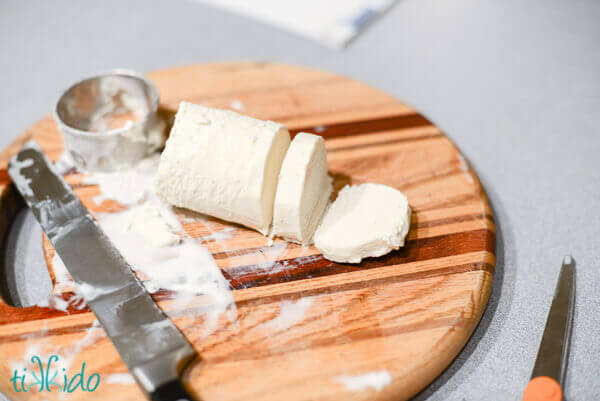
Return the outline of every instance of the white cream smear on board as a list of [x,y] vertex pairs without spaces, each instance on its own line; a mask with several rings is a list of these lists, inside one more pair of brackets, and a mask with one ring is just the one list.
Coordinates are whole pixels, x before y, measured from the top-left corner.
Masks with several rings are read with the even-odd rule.
[[[154,293],[162,289],[172,291],[175,302],[174,307],[183,309],[193,301],[196,295],[203,295],[203,307],[198,310],[197,314],[203,317],[203,336],[207,336],[217,327],[220,316],[224,314],[231,320],[235,317],[235,305],[229,284],[216,264],[210,252],[201,245],[203,239],[195,239],[188,236],[184,231],[171,206],[156,197],[153,190],[153,182],[159,160],[159,155],[154,155],[130,169],[112,173],[95,173],[84,178],[84,184],[98,185],[102,193],[93,199],[98,205],[109,198],[129,208],[118,213],[96,213],[95,218],[100,226],[140,278],[148,291]],[[102,293],[102,289],[98,290],[79,285],[73,296],[66,301],[59,295],[53,295],[38,305],[66,311],[68,307],[82,308],[86,306],[85,299],[90,300]],[[58,287],[71,281],[67,271],[59,257],[56,254],[52,262]],[[220,233],[214,237],[227,238],[228,233]]]
[[459,169],[464,173],[464,177],[471,183],[475,183],[472,177],[469,173],[469,167],[467,162],[462,154],[458,153],[457,152],[458,165]]
[[106,377],[105,382],[109,384],[116,384],[127,385],[136,383],[134,378],[131,374],[127,373],[115,373],[117,374],[112,374]]
[[235,99],[230,103],[230,107],[235,110],[238,111],[244,111],[245,109],[245,105],[240,100],[236,99]]
[[357,375],[343,375],[334,377],[333,380],[342,384],[345,386],[346,391],[359,391],[372,388],[377,391],[381,391],[385,387],[391,383],[391,376],[387,370],[382,370],[380,371],[375,371]]
[[303,320],[307,312],[313,304],[314,297],[303,297],[295,302],[291,301],[283,301],[280,305],[280,315],[269,321],[264,325],[278,331],[283,331],[297,324]]
[[[10,362],[11,372],[17,371],[24,372],[27,368],[30,372],[32,368],[38,367],[37,363],[31,358],[38,357],[48,371],[48,377],[52,378],[55,373],[57,378],[56,382],[61,383],[60,379],[64,372],[68,372],[76,356],[85,348],[105,338],[106,334],[97,320],[94,320],[91,326],[84,330],[84,334],[82,338],[67,345],[52,344],[48,338],[44,338],[48,330],[46,326],[40,331],[34,335],[23,335],[22,338],[26,339],[26,348],[23,356],[21,360],[11,359]],[[53,354],[59,358],[50,365],[46,365]],[[25,385],[29,384],[26,380]]]
[[134,205],[151,198],[155,198],[153,187],[154,176],[160,159],[160,155],[156,154],[142,161],[134,167],[120,171],[111,173],[95,173],[84,178],[83,183],[89,185],[98,185],[102,193],[92,199],[99,205],[106,199],[113,199],[122,205],[129,206]]

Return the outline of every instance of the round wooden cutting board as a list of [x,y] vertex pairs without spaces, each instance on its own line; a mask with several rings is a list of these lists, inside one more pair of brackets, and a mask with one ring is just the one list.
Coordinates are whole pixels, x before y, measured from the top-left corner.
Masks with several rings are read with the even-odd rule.
[[[451,362],[466,343],[481,318],[491,290],[494,265],[494,226],[492,213],[480,182],[452,142],[422,115],[392,97],[370,87],[336,75],[297,66],[262,63],[219,63],[171,69],[147,74],[160,90],[162,116],[169,120],[182,99],[219,108],[238,108],[244,114],[285,124],[292,134],[302,131],[318,133],[326,138],[329,167],[337,189],[348,183],[376,182],[399,188],[407,197],[414,213],[406,247],[385,256],[369,259],[358,265],[336,264],[323,259],[316,249],[289,244],[282,253],[270,257],[268,240],[257,232],[214,219],[182,222],[187,233],[197,238],[215,232],[234,229],[229,239],[203,241],[232,287],[238,315],[232,320],[222,315],[214,332],[205,337],[201,309],[208,307],[201,296],[183,308],[167,290],[152,295],[203,357],[186,371],[185,381],[193,395],[205,401],[397,400],[407,400],[433,381]],[[145,398],[135,383],[115,379],[114,374],[128,371],[101,328],[90,335],[94,315],[89,309],[70,306],[67,312],[42,307],[14,308],[0,300],[0,391],[12,399],[141,400]],[[99,373],[102,381],[94,392],[15,392],[9,382],[14,364],[24,360],[31,347],[70,356],[74,375],[85,361],[87,374]],[[7,161],[28,139],[35,139],[54,161],[62,154],[62,142],[52,117],[47,116],[28,129],[0,157],[0,187],[2,194],[0,233],[3,237],[20,204],[6,172]],[[93,199],[100,189],[82,182],[82,175],[73,170],[65,176],[87,207],[96,212],[115,210],[120,206],[108,200],[98,206]],[[282,310],[303,301],[304,314],[290,325],[273,324]],[[359,386],[360,376],[371,373],[384,379],[380,388]],[[260,269],[267,258],[275,258],[275,268]],[[50,271],[53,249],[44,243]],[[63,288],[60,295],[68,300],[73,293]]]

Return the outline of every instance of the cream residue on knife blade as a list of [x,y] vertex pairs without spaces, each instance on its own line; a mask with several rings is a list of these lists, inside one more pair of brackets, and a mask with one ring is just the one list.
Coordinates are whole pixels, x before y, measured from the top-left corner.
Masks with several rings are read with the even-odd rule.
[[26,177],[21,173],[21,169],[31,167],[34,163],[34,159],[26,159],[21,161],[14,157],[9,164],[8,171],[15,185],[22,191],[24,195],[29,196],[33,196],[33,192],[30,186],[31,184],[31,179]]

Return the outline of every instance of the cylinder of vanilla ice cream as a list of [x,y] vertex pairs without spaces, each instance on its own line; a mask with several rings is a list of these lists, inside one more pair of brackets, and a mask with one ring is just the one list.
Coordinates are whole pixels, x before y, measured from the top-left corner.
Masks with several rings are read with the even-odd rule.
[[160,160],[156,182],[157,194],[172,205],[189,209],[225,220],[241,224],[267,234],[272,221],[274,199],[281,165],[290,143],[290,135],[285,126],[271,121],[264,121],[241,115],[232,111],[215,109],[182,101],[177,112],[174,124]]

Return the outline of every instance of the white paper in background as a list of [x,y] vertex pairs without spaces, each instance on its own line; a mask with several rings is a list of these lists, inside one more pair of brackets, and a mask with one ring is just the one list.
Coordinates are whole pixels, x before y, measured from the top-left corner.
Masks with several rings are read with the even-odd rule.
[[279,28],[313,40],[326,45],[337,48],[343,47],[366,27],[374,18],[383,13],[397,0],[195,0],[221,8],[271,24]]

